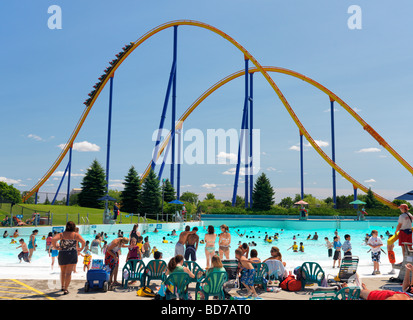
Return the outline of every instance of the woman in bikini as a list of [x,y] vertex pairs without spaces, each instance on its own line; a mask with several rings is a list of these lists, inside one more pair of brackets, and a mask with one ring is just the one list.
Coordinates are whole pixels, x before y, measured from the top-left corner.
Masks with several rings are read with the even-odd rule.
[[[58,234],[52,238],[52,247],[56,248],[59,251],[58,256],[58,261],[61,271],[61,276],[60,274],[62,289],[65,295],[69,293],[68,288],[71,281],[71,275],[73,270],[76,265],[78,260],[78,256],[79,252],[83,250],[85,246],[85,241],[82,236],[75,231],[76,227],[75,223],[72,221],[68,221],[66,225],[66,230],[62,233]],[[78,243],[80,243],[82,247],[78,248]],[[57,244],[58,240],[61,243]]]
[[220,228],[223,233],[222,232],[219,236],[219,255],[222,261],[224,254],[226,259],[229,259],[229,251],[231,240],[231,236],[229,232],[229,227],[225,225],[221,225]]
[[214,232],[214,227],[211,225],[209,225],[204,239],[205,243],[206,266],[206,270],[210,268],[211,260],[215,253],[215,243],[217,235]]

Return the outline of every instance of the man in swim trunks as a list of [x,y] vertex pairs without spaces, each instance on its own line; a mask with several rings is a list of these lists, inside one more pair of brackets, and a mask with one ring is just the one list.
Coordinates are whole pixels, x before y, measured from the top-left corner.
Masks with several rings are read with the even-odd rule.
[[258,297],[254,287],[254,282],[255,270],[252,264],[243,254],[242,250],[238,248],[238,249],[235,250],[235,256],[238,261],[239,261],[241,273],[240,281],[246,288],[248,292],[247,295],[248,296]]
[[174,256],[180,255],[184,256],[185,252],[185,245],[187,238],[190,233],[194,233],[194,231],[190,231],[190,226],[186,225],[185,229],[186,230],[180,233],[178,242],[176,244],[175,248],[175,252]]
[[[399,231],[399,246],[401,246],[403,255],[404,258],[405,252],[405,248],[404,243],[412,243],[412,227],[413,215],[409,213],[409,208],[407,204],[402,204],[398,207],[402,213],[399,217],[398,222],[395,233],[396,235]],[[412,251],[412,246],[408,244],[408,248]]]
[[186,241],[186,248],[184,258],[188,261],[196,261],[196,252],[198,248],[199,241],[199,237],[196,233],[198,230],[197,226],[192,229],[192,233],[188,234]]

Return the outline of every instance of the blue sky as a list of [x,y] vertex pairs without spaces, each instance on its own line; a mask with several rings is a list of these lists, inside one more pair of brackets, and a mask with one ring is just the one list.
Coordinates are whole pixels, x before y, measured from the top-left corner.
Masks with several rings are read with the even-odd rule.
[[[333,1],[329,0],[305,1],[241,0],[211,1],[124,1],[115,5],[109,1],[23,1],[1,2],[0,7],[0,64],[2,72],[0,91],[1,124],[0,131],[0,180],[12,183],[21,190],[29,190],[54,162],[78,121],[84,108],[83,102],[100,75],[123,46],[164,22],[181,19],[196,20],[210,24],[225,32],[241,44],[263,65],[283,67],[299,72],[319,82],[338,95],[381,135],[409,163],[413,162],[412,141],[410,137],[413,99],[411,84],[413,80],[412,43],[413,23],[410,16],[413,6],[410,1]],[[158,126],[172,60],[172,28],[157,34],[132,53],[116,73],[114,87],[110,171],[110,187],[122,191],[122,180],[132,164],[141,174],[150,160],[153,147],[152,134]],[[276,201],[300,192],[299,153],[295,150],[299,143],[298,129],[273,91],[260,74],[254,76],[254,127],[260,130],[260,168],[268,175],[276,192]],[[413,188],[411,174],[384,149],[340,106],[336,104],[335,121],[336,162],[355,179],[389,200]],[[224,77],[245,67],[242,54],[230,44],[211,32],[196,27],[182,26],[178,28],[177,117],[205,90]],[[306,128],[327,154],[331,157],[330,105],[328,97],[300,80],[272,73],[273,78]],[[239,78],[217,91],[201,104],[185,123],[184,129],[200,129],[206,136],[206,129],[240,129],[244,95],[244,79]],[[109,91],[106,87],[92,109],[76,140],[80,149],[73,152],[71,187],[79,187],[84,172],[95,158],[106,167],[106,149]],[[226,174],[235,166],[230,164],[212,165],[182,166],[181,189],[199,193],[201,200],[208,191],[223,200],[231,199],[234,175]],[[310,146],[304,151],[305,191],[321,199],[332,195],[331,169]],[[48,29],[48,7],[56,4],[62,9],[62,29]],[[347,11],[352,4],[361,7],[362,29],[351,30],[347,23],[352,14]],[[57,172],[39,191],[52,194],[57,188],[61,178]],[[351,184],[337,175],[337,193],[347,195],[353,192]],[[63,172],[69,160],[65,159],[57,171]],[[170,128],[170,108],[166,120],[166,128]],[[239,194],[243,196],[244,186],[240,183]],[[169,167],[163,173],[169,178]]]

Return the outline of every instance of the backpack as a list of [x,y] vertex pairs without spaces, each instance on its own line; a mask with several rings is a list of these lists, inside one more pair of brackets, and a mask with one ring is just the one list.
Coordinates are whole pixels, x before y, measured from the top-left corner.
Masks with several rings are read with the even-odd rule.
[[295,275],[289,275],[287,278],[280,283],[280,287],[284,290],[289,291],[300,291],[302,286],[302,285],[301,281],[297,280],[294,276]]
[[145,286],[141,288],[137,291],[137,295],[139,296],[148,297],[155,297],[155,294],[151,288]]

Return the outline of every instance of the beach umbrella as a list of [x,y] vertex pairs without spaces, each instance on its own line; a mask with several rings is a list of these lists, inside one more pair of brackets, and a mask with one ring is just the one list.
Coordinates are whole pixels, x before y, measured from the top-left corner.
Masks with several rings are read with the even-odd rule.
[[302,200],[299,201],[293,204],[298,205],[296,204],[301,205],[308,205],[308,203]]
[[406,193],[400,196],[395,198],[397,200],[405,200],[410,201],[408,200],[413,200],[413,190],[411,191]]
[[110,201],[117,201],[116,199],[108,195],[106,195],[98,199],[100,201],[107,201],[105,200]]
[[349,203],[350,204],[356,205],[357,203],[357,205],[360,204],[365,204],[367,203],[360,200],[356,200]]
[[175,200],[177,199],[174,200],[168,203],[175,204],[183,204],[185,203],[179,200]]

